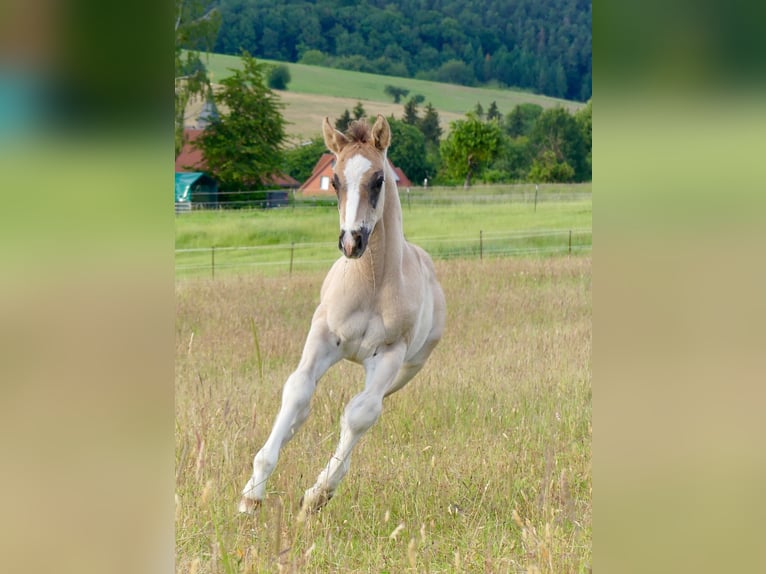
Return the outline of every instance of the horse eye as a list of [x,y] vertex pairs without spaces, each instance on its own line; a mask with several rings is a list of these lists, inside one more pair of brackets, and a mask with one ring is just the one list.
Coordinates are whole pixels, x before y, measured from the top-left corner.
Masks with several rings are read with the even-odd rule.
[[378,176],[374,181],[371,186],[370,201],[372,208],[375,209],[377,204],[384,180],[383,176]]

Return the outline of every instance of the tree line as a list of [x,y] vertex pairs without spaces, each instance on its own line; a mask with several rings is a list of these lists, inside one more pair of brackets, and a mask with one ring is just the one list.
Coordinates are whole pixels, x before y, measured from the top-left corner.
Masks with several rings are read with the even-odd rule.
[[[213,49],[219,53],[238,54],[244,50],[261,58],[333,67],[393,76],[411,77],[467,85],[488,85],[520,88],[555,97],[584,101],[590,100],[592,87],[591,46],[591,0],[404,0],[394,3],[384,0],[364,0],[357,2],[342,0],[293,0],[279,4],[268,0],[220,0],[215,10],[220,22]],[[202,38],[185,39],[184,48],[207,49]]]
[[[428,180],[429,185],[463,185],[469,188],[473,183],[556,182],[580,182],[590,180],[592,171],[592,101],[573,114],[562,107],[544,109],[537,104],[523,103],[504,114],[493,101],[485,112],[480,103],[462,119],[451,122],[448,135],[444,137],[438,112],[429,101],[422,107],[415,96],[403,104],[401,117],[388,117],[392,132],[392,143],[388,156],[417,185]],[[230,111],[212,122],[197,141],[205,156],[209,171],[219,182],[221,190],[256,190],[268,188],[274,175],[284,172],[303,182],[308,178],[320,156],[326,150],[321,136],[295,147],[287,148],[283,104],[266,83],[271,67],[244,53],[243,67],[221,82],[222,88],[214,94],[216,101]],[[345,130],[350,122],[368,116],[360,101],[351,111],[347,110],[336,120],[336,129]]]

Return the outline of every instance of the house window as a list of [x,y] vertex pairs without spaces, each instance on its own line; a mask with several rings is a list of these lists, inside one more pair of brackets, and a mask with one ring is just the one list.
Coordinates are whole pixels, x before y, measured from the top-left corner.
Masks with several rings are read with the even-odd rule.
[[330,180],[329,176],[322,176],[320,180],[320,189],[323,190],[328,190],[329,188]]

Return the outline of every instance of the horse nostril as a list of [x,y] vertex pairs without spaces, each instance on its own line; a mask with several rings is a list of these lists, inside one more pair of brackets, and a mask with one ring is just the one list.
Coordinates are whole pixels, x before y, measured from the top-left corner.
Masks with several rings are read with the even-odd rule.
[[363,238],[361,233],[356,232],[353,234],[355,247],[358,250],[362,248],[363,246]]

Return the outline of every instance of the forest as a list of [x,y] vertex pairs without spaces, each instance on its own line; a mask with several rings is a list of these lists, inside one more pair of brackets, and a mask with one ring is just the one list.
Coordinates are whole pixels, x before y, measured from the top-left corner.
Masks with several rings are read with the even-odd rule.
[[[554,97],[583,101],[591,99],[592,83],[592,9],[590,0],[404,0],[397,2],[374,0],[289,0],[279,3],[268,0],[221,0],[217,7],[220,23],[213,50],[220,53],[239,54],[244,50],[259,58],[326,66],[393,76],[410,77],[466,85],[512,87]],[[190,38],[184,47],[205,49]]]

